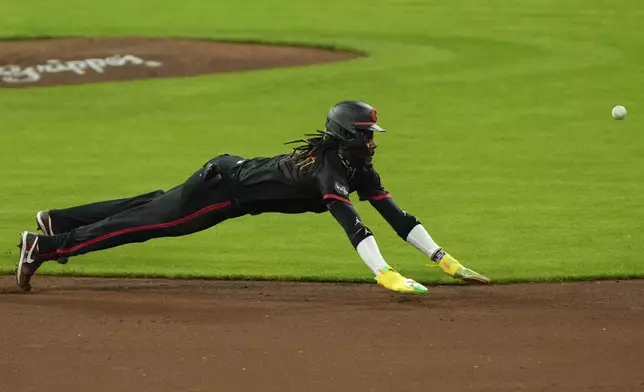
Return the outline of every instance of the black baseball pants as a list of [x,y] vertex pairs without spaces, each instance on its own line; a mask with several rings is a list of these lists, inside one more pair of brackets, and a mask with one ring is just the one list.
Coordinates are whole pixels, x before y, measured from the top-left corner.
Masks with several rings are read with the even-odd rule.
[[39,258],[43,260],[51,260],[66,256],[74,256],[130,243],[143,242],[153,238],[183,236],[207,229],[227,219],[244,215],[234,201],[234,184],[229,175],[219,167],[218,163],[223,163],[223,167],[230,161],[239,157],[222,156],[214,159],[192,175],[182,184],[167,191],[157,191],[130,198],[99,202],[71,208],[49,211],[54,232],[59,234],[52,236],[39,236]]

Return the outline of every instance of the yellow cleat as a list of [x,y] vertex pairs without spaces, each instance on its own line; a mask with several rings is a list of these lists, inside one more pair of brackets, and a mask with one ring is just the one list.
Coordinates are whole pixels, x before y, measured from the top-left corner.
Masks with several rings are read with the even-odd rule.
[[390,267],[386,267],[378,271],[380,272],[375,279],[382,286],[392,291],[401,293],[420,294],[427,294],[428,290],[427,288],[413,280],[404,277]]
[[460,264],[457,260],[447,253],[444,253],[444,255],[437,264],[444,272],[453,277],[470,283],[489,284],[490,282],[488,278]]

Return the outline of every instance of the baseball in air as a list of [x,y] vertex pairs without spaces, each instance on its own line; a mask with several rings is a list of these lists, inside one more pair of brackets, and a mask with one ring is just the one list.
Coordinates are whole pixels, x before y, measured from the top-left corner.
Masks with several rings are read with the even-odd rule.
[[627,112],[624,106],[618,105],[619,106],[615,106],[612,110],[612,114],[613,118],[617,120],[621,120],[625,118],[627,114]]

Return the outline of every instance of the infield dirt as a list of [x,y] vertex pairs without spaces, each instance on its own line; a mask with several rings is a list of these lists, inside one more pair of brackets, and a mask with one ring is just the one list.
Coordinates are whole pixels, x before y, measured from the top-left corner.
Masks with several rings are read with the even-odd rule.
[[390,391],[644,391],[644,280],[553,284],[481,286],[432,286],[430,295],[422,297],[395,295],[374,284],[340,284],[230,281],[64,278],[36,276],[32,293],[18,293],[11,276],[1,276],[0,281],[0,391]]
[[102,38],[36,39],[30,40],[0,41],[0,87],[34,87],[130,80],[148,78],[187,76],[282,67],[301,66],[352,59],[360,57],[358,53],[310,47],[232,43],[200,40],[124,37]]

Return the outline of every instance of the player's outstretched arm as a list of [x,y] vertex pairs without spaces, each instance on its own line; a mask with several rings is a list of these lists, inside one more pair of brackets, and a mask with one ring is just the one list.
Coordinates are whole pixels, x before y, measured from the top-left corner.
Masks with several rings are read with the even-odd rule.
[[362,259],[374,273],[379,284],[390,290],[403,293],[423,294],[428,291],[425,287],[411,279],[407,279],[394,270],[384,259],[380,252],[379,248],[372,233],[362,222],[358,214],[350,203],[334,200],[326,204],[329,210],[333,216],[340,224],[344,229],[350,241],[359,254]]
[[446,273],[455,278],[463,280],[468,282],[485,284],[489,283],[489,279],[482,275],[464,266],[438,246],[417,218],[400,209],[390,197],[370,201],[372,205],[383,217],[397,233],[401,238],[425,254],[439,267]]

